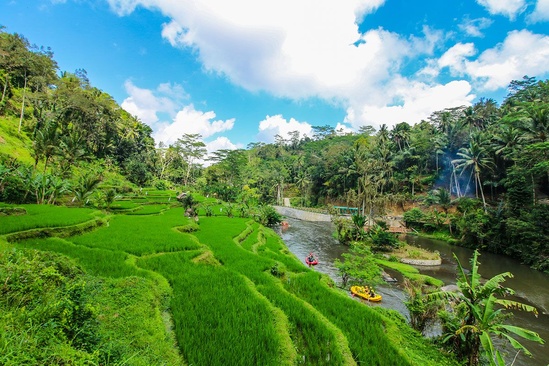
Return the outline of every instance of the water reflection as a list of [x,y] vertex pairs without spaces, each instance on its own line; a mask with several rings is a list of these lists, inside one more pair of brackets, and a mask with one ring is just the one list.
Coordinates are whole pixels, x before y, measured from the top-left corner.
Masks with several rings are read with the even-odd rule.
[[[487,253],[483,253],[479,258],[481,263],[479,273],[486,278],[490,278],[497,274],[509,271],[515,276],[507,280],[505,284],[517,292],[517,300],[534,306],[539,309],[540,314],[538,318],[529,313],[518,312],[510,323],[538,332],[542,338],[549,341],[549,275],[531,269],[507,257]],[[289,227],[277,230],[291,252],[304,262],[305,258],[310,252],[314,252],[320,262],[314,269],[330,276],[337,283],[342,282],[333,263],[336,258],[342,259],[341,255],[347,251],[348,247],[339,243],[333,236],[335,229],[331,223],[321,223],[307,222],[288,218]],[[450,245],[444,242],[412,236],[405,236],[404,240],[413,245],[440,252],[442,259],[442,265],[433,267],[417,267],[423,273],[440,279],[447,284],[455,284],[457,266],[452,253],[456,255],[464,267],[468,269],[472,250]],[[393,272],[388,272],[400,281],[396,284],[388,284],[377,287],[377,291],[383,295],[383,301],[377,305],[369,304],[373,306],[381,306],[399,311],[402,315],[409,317],[403,302],[405,296],[400,287],[402,279],[399,275]],[[520,340],[534,355],[534,359],[520,355],[514,364],[518,366],[546,366],[549,362],[549,350],[547,346]],[[509,353],[514,354],[513,350],[510,346]]]

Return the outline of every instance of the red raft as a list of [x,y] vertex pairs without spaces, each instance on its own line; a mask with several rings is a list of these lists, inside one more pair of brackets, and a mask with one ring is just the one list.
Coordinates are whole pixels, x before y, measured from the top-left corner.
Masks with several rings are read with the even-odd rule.
[[306,264],[310,266],[315,265],[319,264],[318,263],[318,260],[315,258],[312,259],[312,260],[308,257],[306,257],[305,262]]

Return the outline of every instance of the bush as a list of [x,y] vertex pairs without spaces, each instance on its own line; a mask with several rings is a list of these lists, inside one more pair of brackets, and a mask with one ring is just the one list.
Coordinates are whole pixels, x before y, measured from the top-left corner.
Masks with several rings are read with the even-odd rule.
[[268,205],[260,206],[259,213],[255,216],[256,221],[265,226],[272,227],[278,225],[282,221],[282,217],[273,207]]
[[382,226],[376,225],[370,229],[368,233],[370,237],[372,245],[374,250],[381,251],[389,251],[400,246],[400,242],[398,240],[395,235],[387,231]]
[[403,216],[403,219],[405,223],[407,228],[415,228],[420,230],[423,228],[425,221],[425,214],[418,208],[414,208],[410,210],[405,212]]

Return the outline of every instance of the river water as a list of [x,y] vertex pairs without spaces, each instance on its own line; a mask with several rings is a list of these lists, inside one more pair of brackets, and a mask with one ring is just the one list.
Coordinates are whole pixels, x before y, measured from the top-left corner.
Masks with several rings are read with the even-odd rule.
[[[511,272],[514,277],[507,279],[504,285],[516,290],[516,297],[510,298],[537,307],[539,314],[537,318],[531,313],[517,311],[509,323],[535,331],[545,340],[549,342],[549,275],[531,269],[508,257],[483,252],[479,259],[480,265],[479,272],[483,278],[490,278],[503,272]],[[287,218],[290,227],[278,229],[279,234],[291,252],[300,259],[304,260],[308,253],[314,252],[320,262],[314,269],[330,276],[337,283],[341,283],[341,279],[333,263],[337,259],[342,259],[341,255],[348,251],[348,246],[340,244],[333,236],[335,229],[331,223],[308,222]],[[453,257],[454,252],[465,269],[470,269],[469,261],[473,251],[469,249],[450,245],[446,242],[412,236],[406,236],[401,238],[413,245],[440,252],[442,260],[442,265],[433,267],[417,267],[421,273],[443,280],[446,285],[455,284],[457,265]],[[382,285],[376,288],[379,293],[383,295],[383,302],[376,304],[364,302],[371,306],[381,306],[399,311],[403,316],[408,317],[408,312],[403,303],[405,296],[401,288],[402,278],[397,273],[389,272],[393,276],[400,280],[396,283]],[[549,365],[549,344],[542,345],[520,339],[518,340],[533,353],[534,359],[520,354],[513,365],[520,366],[544,366]],[[515,353],[510,345],[507,349],[513,357]]]

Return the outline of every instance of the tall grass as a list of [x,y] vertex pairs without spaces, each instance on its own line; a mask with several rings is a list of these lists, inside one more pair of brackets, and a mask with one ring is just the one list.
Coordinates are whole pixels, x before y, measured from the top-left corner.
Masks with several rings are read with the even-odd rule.
[[44,239],[32,239],[23,241],[16,244],[20,248],[31,248],[39,250],[56,252],[70,257],[76,260],[88,273],[98,276],[117,278],[132,276],[151,277],[147,271],[140,269],[127,263],[128,255],[126,252],[84,247],[85,246],[76,245],[67,240],[58,238],[48,238]]
[[37,228],[43,228],[69,226],[88,221],[96,217],[104,216],[101,212],[94,209],[84,208],[71,208],[59,206],[47,205],[39,205],[27,204],[17,206],[25,209],[28,214],[16,216],[0,216],[0,235]]
[[173,344],[173,339],[166,331],[162,316],[164,308],[162,301],[166,294],[149,280],[133,276],[120,279],[107,279],[89,276],[65,257],[46,252],[27,250],[11,250],[0,253],[0,281],[3,285],[0,303],[0,364],[8,366],[23,365],[132,365],[137,366],[160,365],[184,365]]
[[189,364],[204,365],[283,365],[285,360],[280,358],[279,349],[282,341],[277,333],[270,306],[259,298],[246,284],[242,275],[222,267],[215,267],[194,264],[181,257],[181,252],[138,260],[138,264],[148,269],[159,272],[167,278],[173,287],[174,295],[171,304],[177,338],[182,352]]
[[167,205],[163,204],[148,204],[146,205],[141,206],[138,208],[128,213],[128,215],[145,215],[158,214],[164,211],[168,208]]
[[145,216],[135,216],[119,215],[112,218],[109,223],[109,226],[70,239],[73,243],[93,248],[99,248],[117,251],[122,251],[136,255],[146,255],[154,253],[197,249],[201,246],[191,235],[181,233],[172,228],[191,222],[182,215],[180,217],[177,213],[183,210],[168,210],[165,215]]
[[[352,365],[356,363],[374,365],[443,365],[452,363],[435,352],[406,326],[401,318],[373,310],[329,287],[327,277],[309,269],[289,251],[275,233],[246,218],[201,217],[197,231],[191,234],[180,232],[176,229],[194,222],[183,216],[183,208],[171,208],[154,215],[117,215],[111,218],[108,225],[91,232],[65,239],[54,238],[26,240],[15,245],[62,253],[76,259],[88,272],[95,275],[116,278],[122,286],[131,286],[134,276],[145,277],[138,282],[136,298],[144,303],[134,312],[153,328],[158,324],[159,298],[171,293],[170,307],[173,319],[175,338],[186,361],[193,365]],[[118,308],[117,293],[132,294],[121,289],[105,294],[104,301]],[[163,289],[153,296],[140,286],[151,286],[150,278]],[[129,333],[142,345],[148,338],[137,329]],[[126,352],[124,345],[112,340],[112,352]],[[157,352],[150,364],[163,364],[162,358]],[[117,318],[113,335],[126,324]],[[105,322],[118,313],[105,311]],[[133,311],[130,305],[124,313],[127,317]],[[132,319],[128,324],[136,326],[138,320]],[[147,305],[157,310],[146,313]],[[153,343],[160,333],[154,331]],[[167,289],[167,280],[172,290]]]

